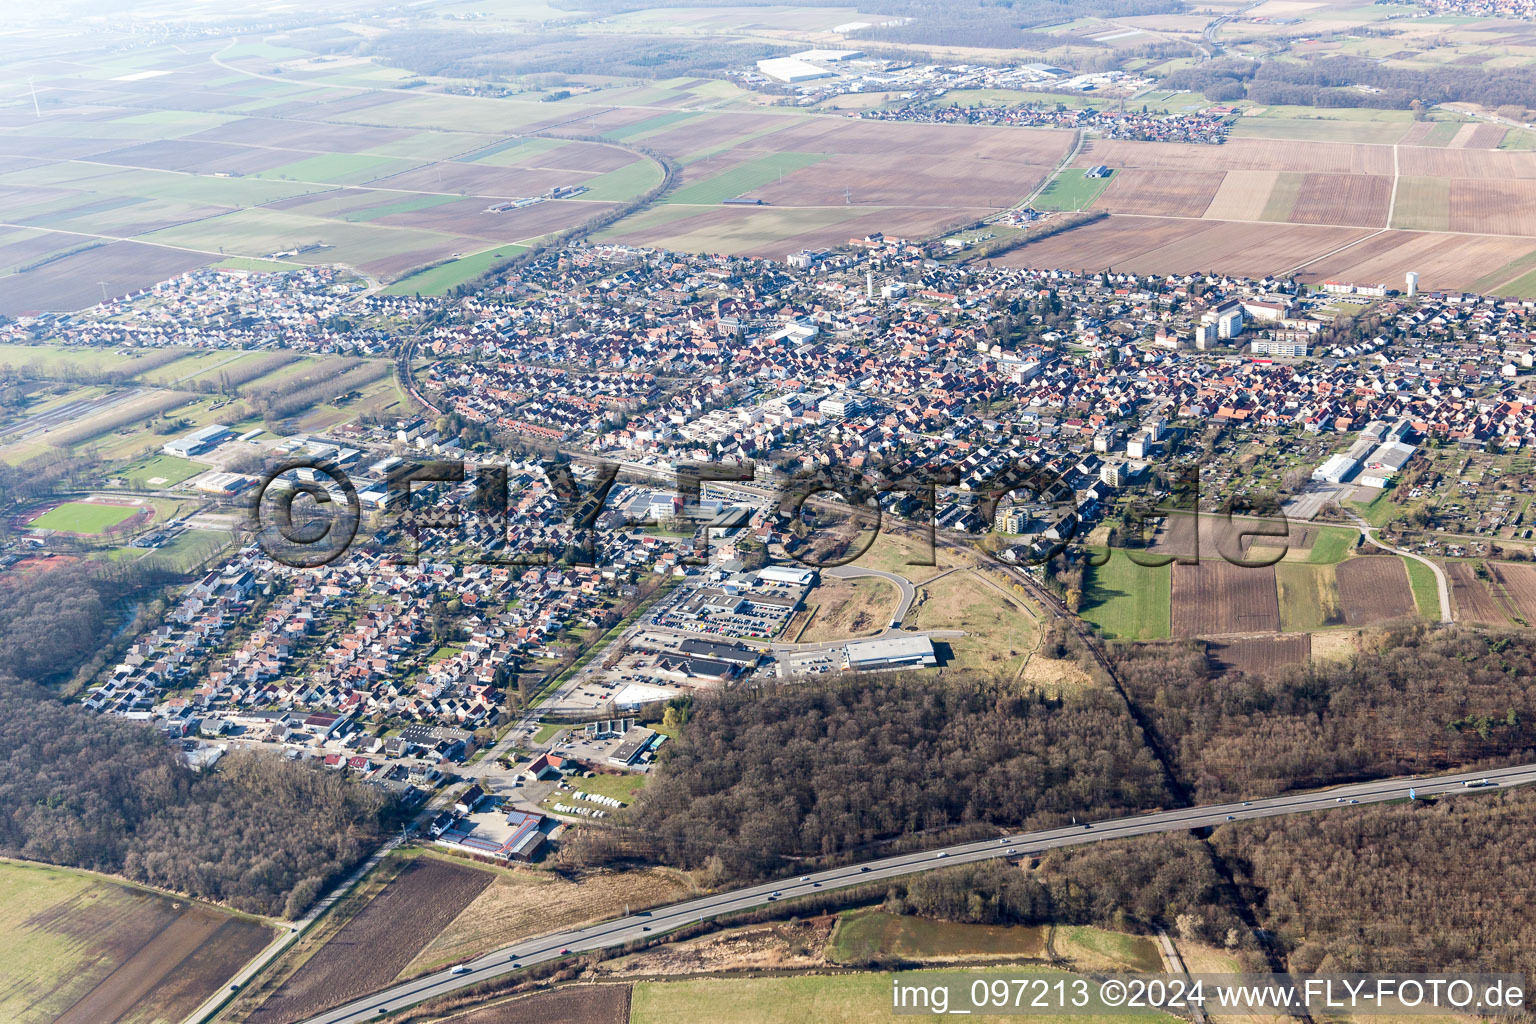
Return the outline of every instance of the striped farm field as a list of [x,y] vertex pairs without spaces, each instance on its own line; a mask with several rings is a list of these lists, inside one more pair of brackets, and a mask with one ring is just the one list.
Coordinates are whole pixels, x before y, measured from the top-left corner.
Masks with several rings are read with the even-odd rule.
[[1445,231],[1450,229],[1449,196],[1449,182],[1444,179],[1420,177],[1403,177],[1398,180],[1396,201],[1393,211],[1392,227],[1412,230]]
[[1449,182],[1449,226],[1452,231],[1475,233],[1536,236],[1536,180],[1459,179]]
[[1110,185],[1095,204],[1095,208],[1112,212],[1177,217],[1199,217],[1203,215],[1222,184],[1225,174],[1217,171],[1127,169],[1116,174]]
[[1231,170],[1226,172],[1219,187],[1205,210],[1204,216],[1208,219],[1244,221],[1262,219],[1268,198],[1278,179],[1280,172],[1265,170]]
[[1442,149],[1411,147],[1400,147],[1399,152],[1399,173],[1403,175],[1448,178],[1536,179],[1536,160],[1532,160],[1529,154],[1500,150],[1462,149]]
[[1074,163],[1083,167],[1101,163],[1114,168],[1138,168],[1195,171],[1259,170],[1390,175],[1393,171],[1393,155],[1391,146],[1366,144],[1234,138],[1219,146],[1113,140],[1097,140],[1087,144]]
[[1373,555],[1349,559],[1337,566],[1336,573],[1341,602],[1346,622],[1350,625],[1365,625],[1397,618],[1410,617],[1416,615],[1416,604],[1403,558],[1389,555]]
[[1379,226],[1385,225],[1392,180],[1384,175],[1350,174],[1346,175],[1313,173],[1305,175],[1288,220],[1298,223],[1333,225]]

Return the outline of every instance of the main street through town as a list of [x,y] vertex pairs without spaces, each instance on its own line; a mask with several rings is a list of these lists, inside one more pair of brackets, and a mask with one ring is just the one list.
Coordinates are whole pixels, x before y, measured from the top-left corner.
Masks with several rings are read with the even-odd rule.
[[310,1018],[307,1024],[344,1024],[372,1020],[415,1004],[513,974],[525,968],[565,956],[653,938],[686,925],[824,891],[840,889],[954,865],[998,858],[1024,856],[1057,848],[1160,832],[1209,827],[1243,820],[1385,802],[1435,796],[1494,792],[1536,782],[1536,763],[1512,767],[1417,778],[1402,778],[1347,785],[1320,791],[1156,812],[1015,834],[840,867],[710,895],[584,927],[555,932],[492,951],[453,968],[425,975]]

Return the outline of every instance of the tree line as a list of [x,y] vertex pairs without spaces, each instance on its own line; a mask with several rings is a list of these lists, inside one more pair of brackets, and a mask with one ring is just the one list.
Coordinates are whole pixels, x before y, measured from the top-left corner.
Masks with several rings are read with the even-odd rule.
[[972,834],[1067,823],[1073,815],[1102,816],[1159,806],[1168,801],[1159,767],[1123,707],[1106,694],[1088,694],[1069,703],[976,676],[953,678],[884,674],[843,680],[743,687],[693,702],[687,731],[663,748],[661,761],[637,803],[611,826],[586,827],[577,855],[594,864],[638,857],[706,871],[721,882],[777,874],[796,864],[870,856],[900,839],[929,846],[959,830]]
[[1523,789],[1497,794],[1460,795],[1407,804],[1351,807],[1326,813],[1267,819],[1219,829],[1212,840],[1244,885],[1256,892],[1262,924],[1280,939],[1291,969],[1301,972],[1375,973],[1510,972],[1536,978],[1536,906],[1528,896],[1536,887],[1536,834],[1529,825],[1536,808],[1536,793]]
[[1189,89],[1203,93],[1214,102],[1229,102],[1245,98],[1261,104],[1289,104],[1325,107],[1355,107],[1408,110],[1416,105],[1469,102],[1495,107],[1506,105],[1524,110],[1536,93],[1536,67],[1471,68],[1463,66],[1424,69],[1401,67],[1360,57],[1341,55],[1301,61],[1224,58],[1177,69],[1162,80],[1169,89]]
[[1178,774],[1202,802],[1258,796],[1339,782],[1536,758],[1536,695],[1528,683],[1536,674],[1536,640],[1523,634],[1493,635],[1462,628],[1436,629],[1416,625],[1364,637],[1367,647],[1347,660],[1286,667],[1263,675],[1212,672],[1199,645],[1158,645],[1117,652],[1117,673],[1177,763]]
[[358,44],[355,52],[422,75],[477,79],[505,79],[538,74],[599,75],[652,79],[716,72],[791,52],[790,47],[758,43],[729,42],[622,34],[614,37],[556,32],[529,34],[441,30],[389,33]]
[[1224,880],[1203,843],[1188,833],[1165,833],[1048,852],[1034,869],[996,860],[912,875],[891,883],[882,908],[890,912],[963,923],[998,925],[1094,925],[1133,932],[1161,926],[1189,938],[1239,951],[1252,951],[1254,940],[1225,902]]

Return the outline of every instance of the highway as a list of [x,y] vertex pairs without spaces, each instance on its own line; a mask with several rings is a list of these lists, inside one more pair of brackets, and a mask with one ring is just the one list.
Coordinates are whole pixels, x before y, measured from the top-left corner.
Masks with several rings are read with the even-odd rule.
[[[306,1024],[347,1024],[375,1019],[411,1005],[515,973],[523,968],[571,954],[647,939],[705,918],[763,907],[775,901],[874,882],[942,867],[1126,837],[1220,825],[1228,822],[1406,799],[1411,786],[1418,796],[1496,792],[1509,787],[1536,783],[1536,763],[1507,768],[1352,784],[1314,792],[1148,813],[1078,825],[1040,830],[849,865],[711,895],[585,927],[556,932],[498,949],[453,968],[419,977],[313,1017]],[[1487,779],[1492,785],[1467,788],[1462,783]]]

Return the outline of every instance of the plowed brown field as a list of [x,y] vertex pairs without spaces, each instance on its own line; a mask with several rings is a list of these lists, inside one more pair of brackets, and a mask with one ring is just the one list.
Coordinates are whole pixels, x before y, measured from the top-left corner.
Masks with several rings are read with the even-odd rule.
[[1280,628],[1278,594],[1274,567],[1244,568],[1221,561],[1204,561],[1196,565],[1175,564],[1173,568],[1172,597],[1172,633],[1185,637],[1251,632],[1278,632]]
[[1518,614],[1529,624],[1536,624],[1536,567],[1503,563],[1488,563],[1491,571],[1513,603]]
[[1346,623],[1350,625],[1364,625],[1417,614],[1416,607],[1404,564],[1398,556],[1368,556],[1348,559],[1336,566],[1336,577]]
[[464,1015],[450,1018],[448,1024],[629,1024],[631,986],[624,984],[585,984],[538,993]]
[[1498,601],[1485,582],[1478,577],[1472,564],[1462,561],[1452,561],[1445,564],[1458,621],[1477,622],[1507,626],[1508,620]]
[[431,939],[456,917],[494,878],[492,873],[424,857],[412,862],[301,966],[249,1017],[250,1024],[290,1024],[390,984]]
[[1304,664],[1310,659],[1311,649],[1310,634],[1299,633],[1269,637],[1240,639],[1222,643],[1211,643],[1207,649],[1207,657],[1212,670],[1219,673],[1233,671],[1260,674],[1291,664]]

